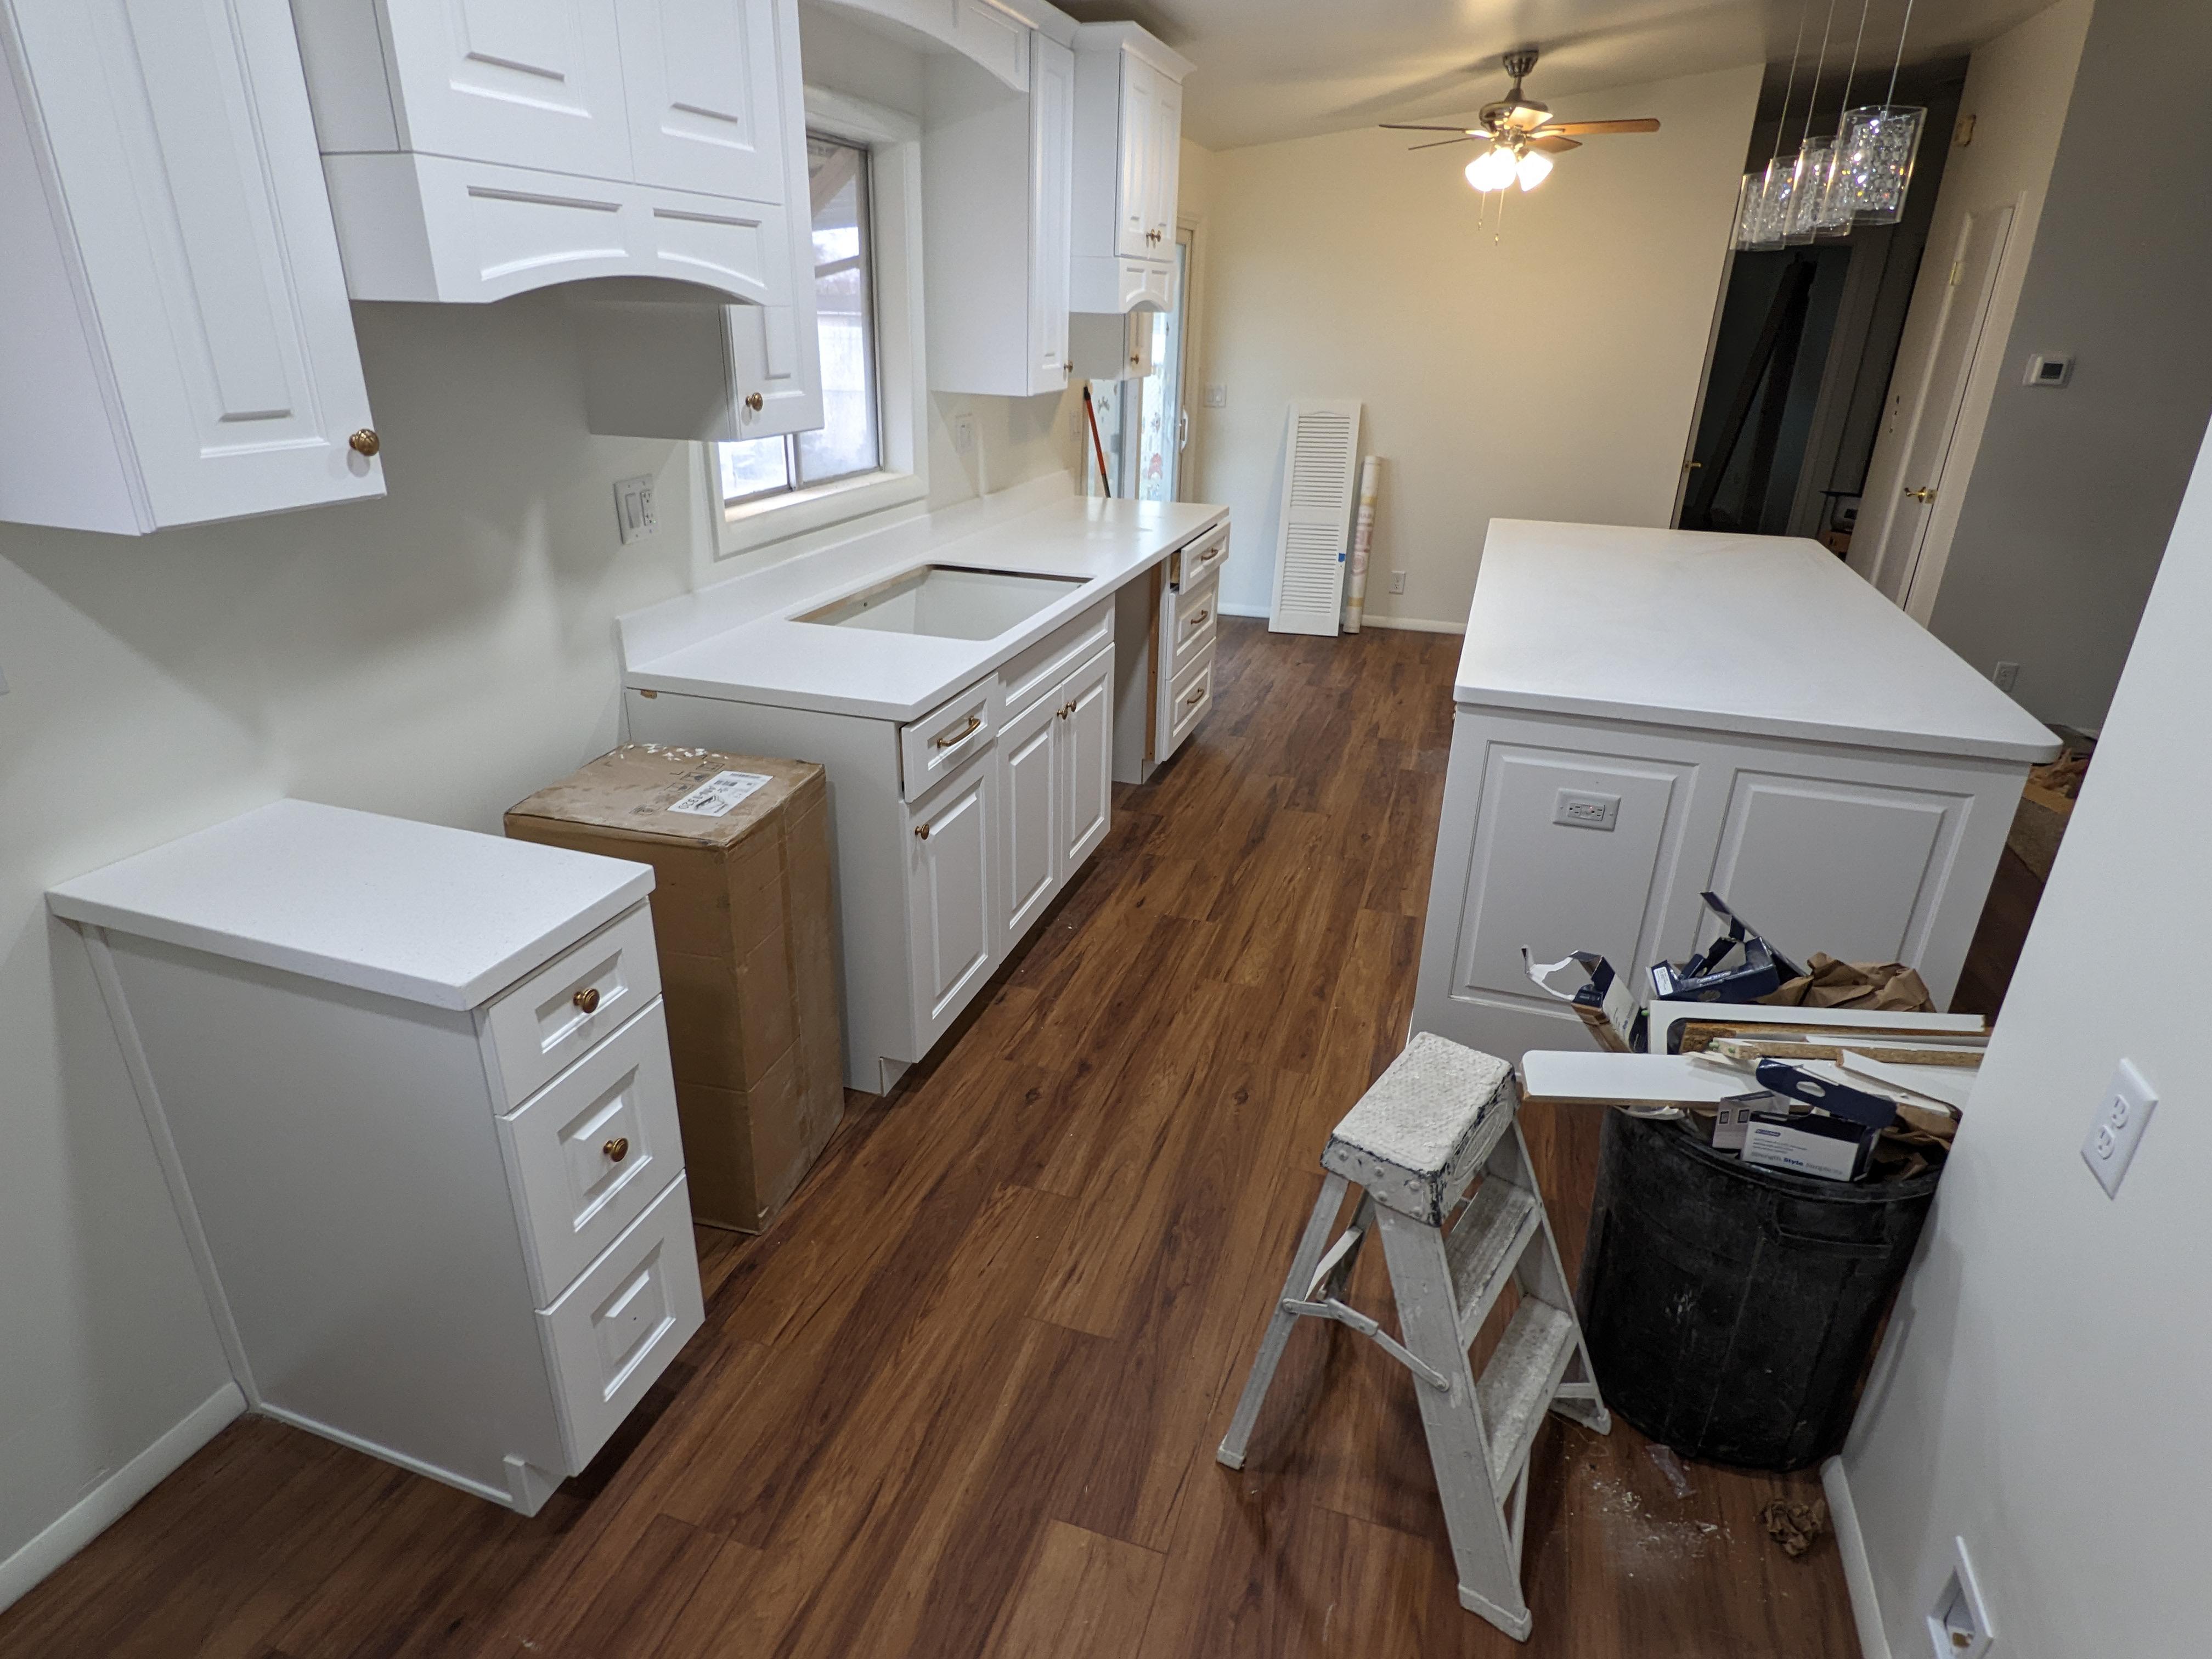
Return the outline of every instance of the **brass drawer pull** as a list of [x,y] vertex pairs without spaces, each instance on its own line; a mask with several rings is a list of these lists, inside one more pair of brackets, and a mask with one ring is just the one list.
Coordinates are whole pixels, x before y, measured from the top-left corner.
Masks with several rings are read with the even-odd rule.
[[926,840],[929,838],[931,832],[931,827],[927,822],[915,827],[914,833],[917,838]]
[[1186,707],[1194,705],[1205,696],[1206,688],[1202,685],[1194,690],[1184,701]]
[[614,1137],[605,1142],[602,1148],[603,1152],[611,1162],[619,1164],[627,1157],[629,1148],[629,1142],[626,1137]]
[[1210,608],[1201,610],[1188,619],[1185,625],[1189,628],[1195,629],[1205,622],[1210,615]]
[[939,736],[933,740],[933,746],[941,750],[957,745],[980,728],[983,722],[981,714],[970,714],[963,728],[955,733]]
[[601,994],[596,987],[587,987],[576,992],[572,998],[573,1004],[586,1015],[594,1014],[600,1006]]

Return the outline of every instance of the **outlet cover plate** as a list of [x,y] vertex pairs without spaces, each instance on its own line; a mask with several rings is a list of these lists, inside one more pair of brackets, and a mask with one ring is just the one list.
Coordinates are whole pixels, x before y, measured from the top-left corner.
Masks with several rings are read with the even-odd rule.
[[614,485],[620,543],[625,545],[653,533],[656,526],[653,476],[644,475],[617,481]]
[[2131,1060],[2121,1059],[2102,1097],[2082,1149],[2082,1157],[2109,1196],[2116,1195],[2156,1105],[2157,1096]]
[[1556,795],[1553,823],[1607,831],[1616,829],[1621,797],[1615,794],[1561,788]]

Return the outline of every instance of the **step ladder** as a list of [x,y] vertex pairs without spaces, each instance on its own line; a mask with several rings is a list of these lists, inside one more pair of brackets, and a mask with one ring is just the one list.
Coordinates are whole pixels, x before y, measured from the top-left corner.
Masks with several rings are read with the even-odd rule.
[[[1421,1032],[1334,1129],[1321,1161],[1328,1172],[1218,1458],[1232,1469],[1243,1467],[1248,1443],[1291,1330],[1299,1317],[1332,1319],[1370,1339],[1413,1373],[1458,1575],[1460,1601],[1517,1639],[1527,1639],[1532,1619],[1519,1584],[1528,1455],[1547,1407],[1603,1434],[1610,1428],[1517,1120],[1518,1091],[1506,1061]],[[1341,1298],[1364,1237],[1379,1228],[1398,1312],[1398,1338]],[[1519,1303],[1480,1379],[1473,1376],[1468,1350],[1507,1283],[1518,1288]],[[1351,1222],[1332,1242],[1329,1237],[1350,1185],[1363,1190]]]

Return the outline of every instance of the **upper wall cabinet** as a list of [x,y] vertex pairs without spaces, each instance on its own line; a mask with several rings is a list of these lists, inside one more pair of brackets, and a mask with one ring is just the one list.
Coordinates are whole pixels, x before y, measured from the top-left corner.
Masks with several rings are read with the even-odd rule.
[[290,17],[281,0],[0,0],[0,520],[122,533],[380,495],[385,490]]
[[1069,374],[1069,297],[1075,59],[1068,47],[1042,33],[1030,33],[1024,43],[1025,89],[1010,92],[994,72],[951,55],[931,58],[927,73],[927,122],[923,147],[927,331],[931,387],[944,392],[1023,398],[1065,390]]
[[790,163],[804,147],[794,0],[293,0],[349,288],[356,299],[479,302],[585,278],[649,276],[701,284],[747,304],[787,305],[801,272],[811,272],[804,204],[789,195]]
[[1172,297],[1183,80],[1193,66],[1133,23],[1084,24],[1078,28],[1073,251],[1071,299],[1073,310],[1088,313],[1124,312],[1140,305],[1166,305]]

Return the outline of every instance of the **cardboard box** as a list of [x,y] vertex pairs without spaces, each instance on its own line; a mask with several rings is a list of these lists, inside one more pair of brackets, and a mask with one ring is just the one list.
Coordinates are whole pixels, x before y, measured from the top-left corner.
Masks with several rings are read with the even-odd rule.
[[693,1214],[701,1222],[749,1232],[762,1231],[786,1202],[841,1121],[844,1104],[826,775],[812,763],[635,744],[616,750],[507,811],[507,836],[651,864],[658,878],[651,900]]

